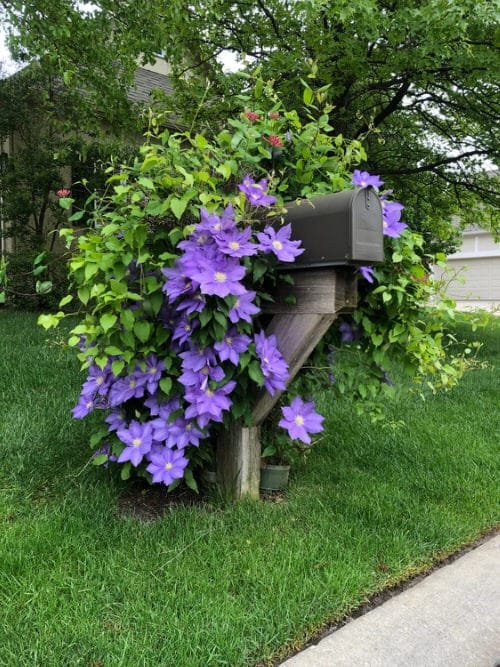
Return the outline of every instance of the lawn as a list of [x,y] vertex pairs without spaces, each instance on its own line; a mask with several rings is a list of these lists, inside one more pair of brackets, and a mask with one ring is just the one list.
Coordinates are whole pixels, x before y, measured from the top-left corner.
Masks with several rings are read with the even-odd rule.
[[500,321],[476,335],[461,326],[461,337],[479,337],[485,344],[479,355],[489,366],[470,372],[458,388],[423,402],[409,396],[389,406],[391,415],[407,424],[394,432],[354,416],[348,401],[335,402],[326,394],[318,396],[318,405],[326,416],[326,436],[312,453],[308,465],[295,474],[284,502],[244,502],[234,506],[174,507],[161,519],[147,523],[118,515],[117,500],[126,485],[110,472],[87,465],[89,424],[71,421],[69,412],[79,392],[78,367],[72,353],[35,325],[35,315],[3,312],[0,317],[0,664],[17,666],[188,667],[256,665],[285,655],[332,620],[340,618],[377,591],[408,576],[478,537],[500,521],[498,490],[500,414]]

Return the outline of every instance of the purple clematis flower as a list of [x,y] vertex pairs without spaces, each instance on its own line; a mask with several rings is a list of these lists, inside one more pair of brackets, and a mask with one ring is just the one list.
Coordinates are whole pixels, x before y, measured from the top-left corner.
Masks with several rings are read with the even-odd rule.
[[339,330],[341,334],[341,342],[353,342],[359,339],[360,335],[358,329],[352,324],[348,322],[344,321],[339,325]]
[[95,402],[91,397],[87,396],[81,395],[77,404],[71,411],[74,419],[82,419],[88,415],[96,407]]
[[247,351],[251,340],[248,336],[239,333],[235,327],[229,330],[223,340],[215,343],[214,348],[218,353],[220,361],[230,360],[236,367],[239,362],[239,355]]
[[252,302],[256,295],[256,292],[252,291],[245,291],[243,294],[239,295],[234,304],[229,311],[228,316],[232,323],[236,323],[241,320],[244,320],[250,323],[252,322],[252,316],[260,312],[260,309]]
[[132,375],[118,379],[111,388],[110,393],[110,404],[112,408],[123,403],[133,398],[140,398],[144,396],[145,387],[144,386],[144,379],[141,377],[138,378],[134,372]]
[[124,428],[117,430],[118,438],[126,445],[118,458],[119,463],[130,461],[134,467],[137,467],[144,457],[150,451],[153,440],[153,429],[150,422],[142,423],[132,419],[128,429]]
[[251,241],[252,230],[251,227],[247,227],[242,231],[240,231],[236,228],[226,233],[217,235],[215,238],[219,250],[224,254],[234,258],[241,258],[245,256],[251,256],[257,253],[258,249],[257,245]]
[[280,228],[277,232],[274,228],[269,226],[265,228],[264,232],[257,233],[257,237],[260,243],[260,249],[267,254],[271,252],[275,254],[279,261],[286,262],[293,262],[297,256],[304,252],[304,248],[299,248],[301,241],[294,241],[290,240],[291,234],[291,225],[289,224]]
[[389,202],[382,199],[383,215],[383,234],[393,238],[398,238],[407,226],[407,224],[400,222],[401,213],[405,206],[398,202]]
[[227,232],[235,228],[234,211],[233,207],[230,203],[225,209],[223,213],[220,217],[213,213],[209,213],[204,207],[200,211],[200,223],[196,226],[195,235],[201,232],[207,232],[212,236],[216,235],[222,232]]
[[310,433],[318,433],[323,431],[322,423],[325,419],[316,412],[314,402],[304,402],[299,396],[292,400],[290,406],[282,407],[283,418],[280,420],[279,425],[288,431],[289,436],[293,440],[297,439],[307,444],[311,443]]
[[282,390],[286,389],[286,382],[289,376],[288,371],[288,365],[284,358],[278,350],[277,345],[276,337],[273,335],[266,337],[263,331],[254,336],[256,352],[260,360],[262,372],[264,376],[264,386],[272,396],[276,390]]
[[182,366],[183,370],[201,371],[206,366],[215,366],[217,362],[215,353],[212,349],[208,348],[193,348],[180,354],[180,358],[182,358]]
[[152,396],[157,390],[162,373],[165,369],[163,361],[159,360],[155,354],[150,354],[145,360],[145,370],[143,371],[140,366],[136,366],[135,372],[135,376],[139,382],[145,384],[147,390]]
[[126,427],[126,416],[124,411],[117,409],[113,409],[110,413],[105,419],[105,421],[108,425],[108,430],[111,432]]
[[352,180],[352,184],[364,188],[370,186],[377,187],[381,187],[385,182],[381,181],[379,176],[371,175],[366,171],[362,171],[355,169],[353,175]]
[[101,370],[96,364],[92,364],[89,368],[89,374],[82,387],[82,395],[90,396],[96,393],[102,396],[106,395],[110,387],[113,377],[110,371],[110,365],[108,364]]
[[240,282],[246,273],[246,269],[233,259],[222,256],[219,260],[212,262],[206,262],[204,267],[200,272],[195,272],[193,276],[196,281],[200,283],[200,291],[204,294],[211,295],[215,295],[223,298],[229,295],[241,295],[245,293],[245,289]]
[[171,302],[184,295],[193,293],[199,285],[194,284],[191,278],[187,276],[186,269],[178,261],[175,266],[171,268],[165,268],[161,270],[163,274],[167,279],[162,288],[162,291],[166,293]]
[[207,425],[210,421],[222,421],[222,413],[231,407],[232,402],[228,395],[234,390],[236,383],[232,380],[222,387],[215,389],[206,388],[205,390],[196,389],[186,392],[185,398],[191,405],[185,410],[185,416],[189,419],[197,418],[198,422],[202,428]]
[[366,280],[370,283],[373,283],[375,279],[374,270],[372,267],[368,266],[359,266],[359,271],[365,280]]
[[200,293],[195,293],[194,295],[184,299],[178,303],[177,308],[177,312],[184,312],[187,316],[195,312],[200,312],[204,309],[206,305],[206,301],[204,297]]
[[172,341],[177,342],[180,346],[187,342],[190,338],[192,333],[199,325],[199,321],[195,319],[188,320],[187,316],[181,316],[177,322],[175,327],[173,331]]
[[197,428],[195,422],[186,420],[179,416],[171,425],[170,431],[166,443],[167,446],[173,448],[174,446],[180,449],[184,448],[190,445],[195,446],[199,446],[199,441],[207,436],[204,432]]
[[163,450],[151,454],[149,458],[150,462],[146,469],[152,476],[152,483],[162,483],[168,486],[174,481],[183,477],[185,469],[189,463],[188,459],[184,457],[184,452],[182,449],[178,450],[172,450],[164,447]]
[[238,186],[239,190],[244,193],[247,199],[252,206],[259,206],[268,207],[272,205],[276,202],[276,197],[270,196],[266,192],[268,184],[266,179],[262,179],[258,183],[248,174],[243,180],[242,184]]
[[190,369],[185,370],[178,378],[180,383],[187,387],[194,387],[204,389],[208,386],[208,382],[211,380],[215,382],[221,382],[225,375],[223,369],[217,366],[215,367],[211,367],[207,365],[197,372]]

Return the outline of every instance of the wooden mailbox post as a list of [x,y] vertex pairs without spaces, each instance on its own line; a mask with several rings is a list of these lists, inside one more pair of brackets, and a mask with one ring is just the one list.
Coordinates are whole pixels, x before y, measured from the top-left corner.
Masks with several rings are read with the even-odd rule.
[[[383,261],[382,207],[372,187],[317,197],[313,202],[304,201],[287,207],[286,222],[292,224],[292,238],[301,240],[305,251],[286,270],[293,273],[294,284],[274,294],[275,302],[265,311],[273,315],[265,334],[276,336],[278,347],[289,365],[289,382],[293,379],[339,313],[353,311],[357,302],[355,266]],[[222,435],[217,448],[217,478],[226,495],[238,499],[243,496],[258,497],[260,477],[260,426],[278,400],[282,392],[276,392],[273,397],[264,389],[256,398],[252,413],[252,425],[248,427],[235,420]],[[284,299],[291,294],[295,295],[295,305],[288,305]]]

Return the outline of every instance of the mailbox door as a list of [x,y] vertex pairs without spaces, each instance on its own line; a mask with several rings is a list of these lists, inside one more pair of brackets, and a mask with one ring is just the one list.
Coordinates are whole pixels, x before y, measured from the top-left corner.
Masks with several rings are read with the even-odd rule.
[[355,196],[352,201],[351,215],[352,241],[352,251],[350,259],[355,263],[360,262],[379,262],[384,260],[382,209],[381,202],[372,187],[355,190]]

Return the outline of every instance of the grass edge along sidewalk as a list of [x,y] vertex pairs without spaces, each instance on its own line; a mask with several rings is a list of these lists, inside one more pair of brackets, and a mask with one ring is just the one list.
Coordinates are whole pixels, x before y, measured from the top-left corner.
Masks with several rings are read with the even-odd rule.
[[475,335],[462,326],[458,335],[485,341],[479,356],[490,365],[471,372],[456,390],[420,401],[408,396],[388,407],[394,419],[403,418],[407,425],[394,431],[374,426],[366,419],[354,419],[348,401],[332,401],[326,393],[317,397],[326,419],[326,437],[312,452],[308,464],[296,473],[283,503],[245,502],[235,506],[176,507],[160,520],[148,523],[120,516],[115,509],[124,485],[111,473],[87,465],[89,425],[72,421],[69,412],[80,390],[77,364],[69,350],[35,326],[35,315],[1,312],[0,323],[0,664],[33,665],[176,665],[182,666],[271,664],[316,635],[328,620],[341,618],[378,591],[432,565],[439,556],[459,549],[499,522],[498,469],[500,322]]

